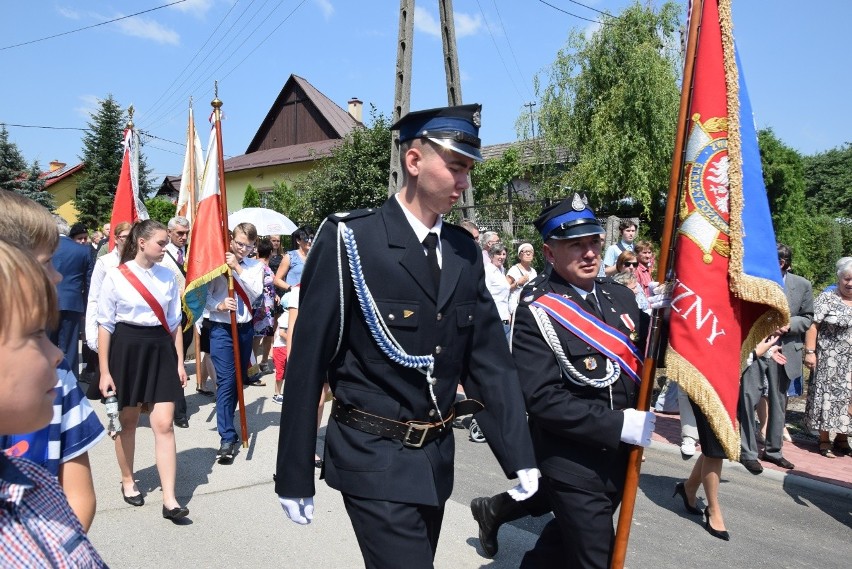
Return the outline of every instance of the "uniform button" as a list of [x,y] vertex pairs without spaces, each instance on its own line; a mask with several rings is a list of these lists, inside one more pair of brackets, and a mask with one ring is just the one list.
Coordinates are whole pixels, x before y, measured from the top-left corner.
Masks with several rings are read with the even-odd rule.
[[436,318],[438,321],[441,321],[443,317],[442,313],[438,312]]
[[436,413],[434,409],[432,409],[428,412],[428,416],[431,418],[434,417]]
[[469,315],[468,318],[469,321],[472,321],[473,319],[473,315]]
[[392,313],[388,315],[388,319],[392,321],[395,320],[395,315]]
[[434,351],[436,355],[437,354],[440,354],[442,350],[442,347],[440,346],[436,346]]

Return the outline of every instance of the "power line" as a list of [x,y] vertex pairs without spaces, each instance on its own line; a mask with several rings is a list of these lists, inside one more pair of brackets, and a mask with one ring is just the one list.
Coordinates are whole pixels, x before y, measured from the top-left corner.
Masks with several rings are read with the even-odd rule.
[[[520,76],[524,79],[524,74],[520,67],[515,53],[511,43],[509,39],[509,34],[503,22],[502,17],[498,8],[496,0],[492,0],[495,10],[498,16],[498,20],[506,38],[507,43],[516,67],[518,70]],[[524,81],[524,86],[531,98],[533,97],[528,85]]]
[[511,73],[508,68],[492,32],[491,31],[487,18],[479,0],[476,0],[478,6],[485,22],[485,26],[494,45],[499,58],[520,100],[524,99]]
[[6,50],[31,44],[44,41],[55,38],[90,29],[122,20],[171,6],[185,2],[187,0],[177,0],[168,4],[152,8],[129,15],[116,18],[88,26],[33,40],[3,47],[0,47],[0,51]]
[[538,1],[558,11],[573,17],[586,21],[593,23],[605,25],[607,23],[596,20],[587,18],[567,11],[544,0],[540,0]]
[[75,127],[58,127],[54,126],[34,125],[29,125],[10,123],[0,122],[0,125],[5,126],[11,127],[26,128],[45,129],[50,130],[69,130],[88,131],[91,130],[87,128]]
[[567,0],[572,3],[583,7],[606,16],[613,17],[612,14],[608,13],[608,12],[597,9],[591,6],[587,5],[575,0]]

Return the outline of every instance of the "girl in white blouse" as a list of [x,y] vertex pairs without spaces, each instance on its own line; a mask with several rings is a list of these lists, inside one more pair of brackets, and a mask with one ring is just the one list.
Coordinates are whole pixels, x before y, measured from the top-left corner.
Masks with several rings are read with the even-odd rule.
[[123,249],[119,266],[108,270],[101,288],[98,312],[98,336],[100,371],[100,391],[104,397],[113,392],[118,400],[121,429],[117,434],[115,448],[122,479],[121,490],[125,502],[135,506],[144,505],[144,497],[135,484],[133,472],[136,428],[143,406],[150,410],[150,424],[154,433],[156,461],[163,493],[162,517],[173,520],[186,516],[189,510],[180,506],[175,498],[176,452],[173,426],[174,402],[186,383],[187,377],[183,364],[182,336],[179,329],[181,318],[181,301],[178,287],[173,272],[160,265],[169,240],[166,227],[155,220],[145,220],[134,225]]

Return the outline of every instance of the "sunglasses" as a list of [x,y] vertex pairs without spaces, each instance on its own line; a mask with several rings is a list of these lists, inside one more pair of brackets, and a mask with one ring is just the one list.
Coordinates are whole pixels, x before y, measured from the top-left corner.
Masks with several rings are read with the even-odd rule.
[[633,261],[629,262],[624,262],[623,264],[624,266],[633,267],[637,267],[638,265],[638,261]]

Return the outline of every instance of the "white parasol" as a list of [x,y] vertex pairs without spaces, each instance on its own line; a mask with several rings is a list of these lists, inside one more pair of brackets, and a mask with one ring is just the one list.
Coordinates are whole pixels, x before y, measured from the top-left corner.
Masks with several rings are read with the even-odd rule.
[[248,222],[253,224],[256,228],[259,236],[279,235],[289,235],[296,231],[297,227],[287,216],[267,208],[244,208],[233,213],[228,216],[228,225],[231,230],[240,223]]

